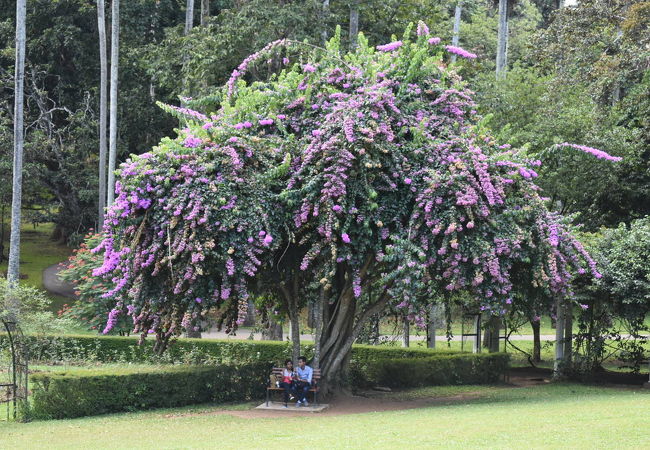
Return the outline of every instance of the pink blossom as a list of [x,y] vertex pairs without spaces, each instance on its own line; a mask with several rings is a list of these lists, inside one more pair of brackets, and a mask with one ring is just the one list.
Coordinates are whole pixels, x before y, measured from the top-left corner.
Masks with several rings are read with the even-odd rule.
[[623,158],[610,155],[607,153],[601,150],[581,145],[571,144],[566,142],[564,143],[558,144],[558,147],[570,147],[584,152],[592,155],[599,159],[603,159],[614,162],[619,162]]
[[467,51],[459,47],[448,45],[444,48],[450,53],[452,53],[468,59],[473,59],[477,57],[477,55],[473,53]]
[[349,236],[347,233],[343,233],[341,236],[344,243],[350,243],[351,241],[350,237]]
[[403,45],[403,41],[396,41],[388,44],[376,46],[377,50],[384,52],[388,52],[393,51],[397,49]]

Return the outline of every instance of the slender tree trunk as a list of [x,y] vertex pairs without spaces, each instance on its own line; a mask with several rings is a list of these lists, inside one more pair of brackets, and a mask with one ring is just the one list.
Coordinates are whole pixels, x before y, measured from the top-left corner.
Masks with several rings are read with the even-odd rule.
[[439,306],[436,304],[431,304],[429,311],[429,320],[427,330],[427,348],[436,348],[436,327],[438,315],[438,310]]
[[497,78],[501,79],[505,77],[505,73],[507,66],[507,53],[508,31],[508,0],[499,0],[499,13],[498,32],[497,47],[496,70]]
[[564,347],[564,342],[565,308],[563,300],[558,300],[556,311],[556,334],[555,351],[554,374],[555,379],[563,376],[563,372],[565,360]]
[[194,22],[194,0],[187,0],[186,13],[185,28],[185,32],[184,30],[185,35],[188,35],[191,30],[192,30]]
[[109,136],[109,153],[108,176],[108,195],[107,206],[111,207],[114,201],[115,189],[115,176],[117,153],[117,116],[118,86],[119,64],[119,35],[120,31],[119,0],[113,0],[111,18],[112,22],[111,31],[111,62],[110,85],[110,113]]
[[540,334],[541,322],[532,320],[530,323],[532,328],[533,334],[533,349],[532,360],[535,364],[541,362],[541,339]]
[[473,350],[472,348],[473,353],[481,353],[481,320],[482,314],[477,314],[474,319],[474,329],[475,339],[473,345]]
[[210,16],[210,0],[201,0],[201,13],[200,22],[201,26],[203,26],[207,25],[207,21]]
[[[459,38],[461,18],[462,8],[463,3],[462,0],[459,0],[455,7],[453,30],[452,45],[457,47],[459,44]],[[456,62],[457,56],[456,54],[452,54],[451,57],[452,62]]]
[[[14,146],[11,225],[10,246],[7,276],[8,283],[11,291],[17,285],[20,277],[20,254],[22,187],[23,165],[24,129],[24,83],[26,40],[26,0],[18,0],[16,5],[15,62],[14,125]],[[16,320],[19,314],[20,305],[17,297],[10,291],[7,299],[7,308],[10,319]]]
[[98,211],[98,230],[101,230],[103,226],[106,202],[107,198],[107,170],[106,166],[107,150],[107,99],[108,69],[106,38],[105,5],[104,0],[97,0],[98,27],[99,37],[100,67],[100,113],[99,136],[99,188]]
[[349,30],[350,50],[353,51],[355,50],[358,44],[359,22],[359,0],[353,0],[350,5]]
[[5,218],[6,206],[4,201],[3,201],[0,208],[0,263],[4,262],[4,250],[5,230]]
[[565,319],[564,342],[564,356],[567,363],[570,363],[572,359],[573,329],[573,305],[571,302],[567,302],[565,309]]
[[322,0],[322,13],[321,28],[322,26],[321,34],[321,38],[324,44],[328,39],[327,27],[327,23],[329,19],[330,11],[330,0]]
[[500,341],[499,337],[501,325],[501,318],[497,316],[490,316],[486,324],[483,346],[487,348],[489,352],[498,352],[500,347]]
[[410,345],[410,323],[407,317],[403,317],[403,326],[402,347],[408,348]]

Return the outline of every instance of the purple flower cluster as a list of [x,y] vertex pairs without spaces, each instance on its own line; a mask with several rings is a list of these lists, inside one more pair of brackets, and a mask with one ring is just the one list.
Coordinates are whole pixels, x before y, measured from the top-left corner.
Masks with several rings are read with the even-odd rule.
[[461,48],[456,46],[448,45],[444,47],[446,48],[446,50],[450,53],[452,53],[467,59],[473,59],[477,57],[477,55]]
[[587,146],[568,143],[564,142],[566,143],[557,144],[558,147],[568,147],[573,148],[592,155],[599,159],[603,159],[614,162],[619,162],[623,159],[621,157],[613,156],[601,150]]

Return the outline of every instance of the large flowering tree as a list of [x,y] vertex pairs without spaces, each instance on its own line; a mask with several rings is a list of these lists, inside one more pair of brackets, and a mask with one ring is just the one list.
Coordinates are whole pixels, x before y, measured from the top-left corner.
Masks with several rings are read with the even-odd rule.
[[[108,212],[103,243],[95,250],[105,252],[104,264],[94,272],[112,278],[115,287],[104,295],[117,301],[106,328],[110,329],[121,313],[132,316],[137,333],[155,333],[159,351],[184,328],[195,327],[210,308],[221,305],[232,329],[244,318],[250,293],[269,294],[285,303],[292,319],[306,302],[313,302],[316,313],[315,360],[330,381],[336,380],[347,362],[350,348],[367,318],[393,303],[415,314],[434,293],[470,292],[482,309],[500,315],[518,300],[513,282],[520,280],[557,297],[567,295],[572,273],[589,271],[599,277],[593,261],[560,218],[546,209],[534,181],[538,162],[526,160],[516,151],[495,142],[476,117],[471,94],[448,61],[450,52],[470,59],[476,56],[457,47],[445,46],[420,23],[416,34],[407,29],[403,39],[373,49],[361,35],[356,52],[343,55],[336,37],[323,49],[306,49],[302,43],[276,41],[243,62],[220,93],[218,110],[213,114],[166,106],[186,123],[176,139],[165,139],[153,151],[130,159],[121,166],[115,206]],[[246,83],[245,79],[253,66],[257,74],[276,71],[265,82]],[[373,296],[361,295],[373,285]]]

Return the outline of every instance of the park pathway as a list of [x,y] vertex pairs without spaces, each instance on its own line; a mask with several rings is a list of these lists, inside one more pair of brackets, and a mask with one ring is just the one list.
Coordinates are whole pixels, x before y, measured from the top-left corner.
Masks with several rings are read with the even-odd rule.
[[64,268],[58,263],[44,269],[42,281],[45,290],[53,294],[72,299],[76,298],[75,289],[73,285],[62,280],[58,277],[58,273]]

